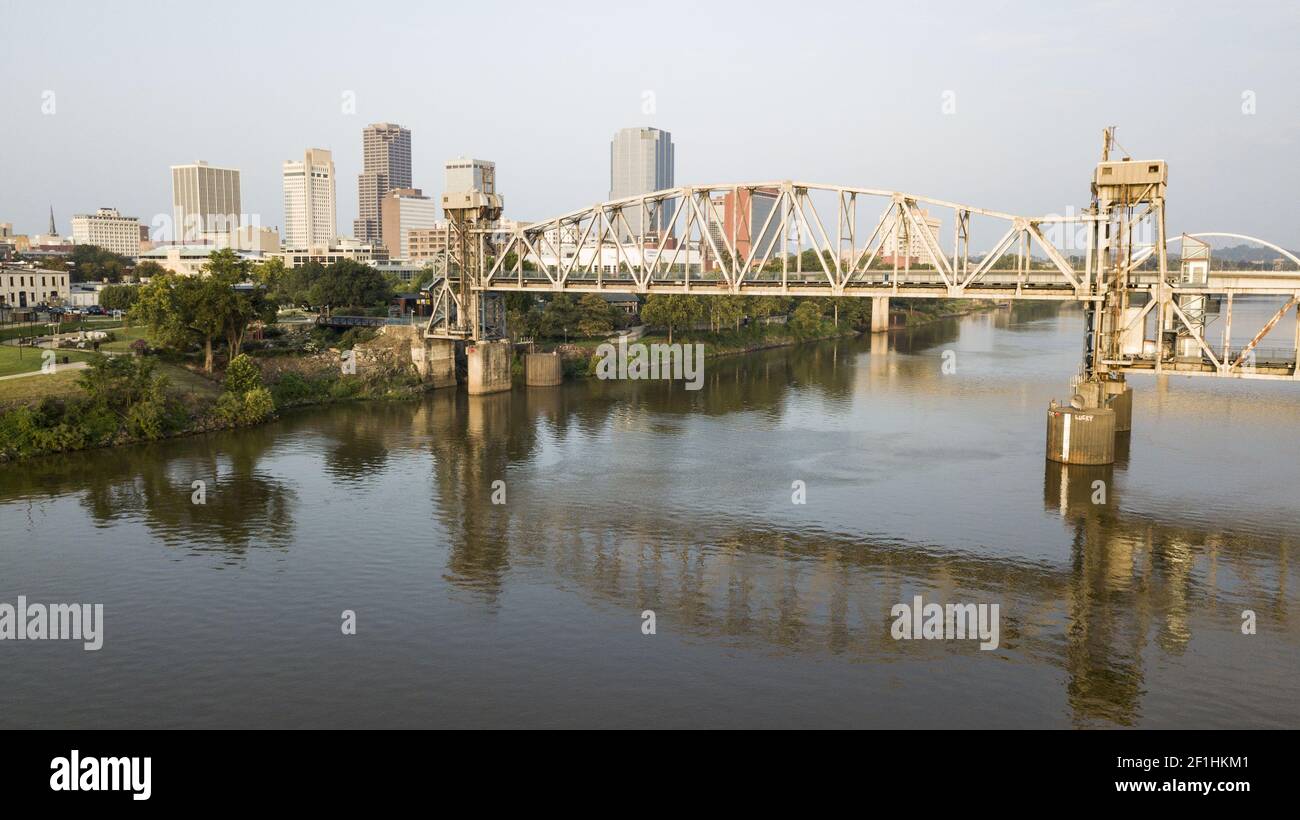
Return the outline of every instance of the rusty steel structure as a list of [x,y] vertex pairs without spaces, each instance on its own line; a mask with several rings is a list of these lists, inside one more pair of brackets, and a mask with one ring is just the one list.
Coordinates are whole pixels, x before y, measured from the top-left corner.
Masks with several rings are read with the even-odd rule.
[[[491,227],[492,210],[472,209],[471,217],[452,221],[448,273],[434,286],[443,296],[425,331],[428,338],[461,339],[499,338],[505,327],[484,320],[489,301],[507,292],[737,295],[1073,301],[1083,304],[1088,318],[1081,379],[1121,379],[1130,372],[1176,372],[1189,375],[1300,380],[1295,361],[1300,349],[1300,314],[1288,357],[1259,360],[1258,345],[1300,303],[1300,259],[1275,244],[1235,233],[1197,233],[1168,238],[1165,227],[1166,165],[1161,161],[1112,160],[1113,129],[1106,129],[1101,162],[1094,168],[1091,205],[1067,215],[1026,216],[897,191],[784,181],[679,187],[605,202],[505,232]],[[1216,270],[1206,239],[1222,237],[1257,243],[1276,251],[1287,265],[1276,271]],[[1278,299],[1282,307],[1244,345],[1232,346],[1233,302],[1254,295]],[[1212,345],[1204,332],[1209,321],[1223,321],[1223,342]],[[982,254],[971,249],[976,231],[998,239]],[[1170,270],[1169,247],[1180,242],[1177,268]]]

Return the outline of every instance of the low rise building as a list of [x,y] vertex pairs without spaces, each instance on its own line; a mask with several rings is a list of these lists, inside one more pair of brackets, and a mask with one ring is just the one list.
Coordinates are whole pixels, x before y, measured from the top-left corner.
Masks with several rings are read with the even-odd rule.
[[45,305],[55,306],[65,304],[70,292],[70,278],[67,272],[51,271],[32,267],[2,266],[0,270],[0,308],[24,308]]
[[307,248],[285,248],[272,255],[280,257],[287,268],[295,268],[311,262],[315,262],[326,265],[343,260],[352,260],[366,264],[387,261],[388,255],[383,246],[366,243],[351,239],[341,238],[333,245]]
[[[163,245],[141,254],[138,261],[153,261],[165,269],[178,275],[191,276],[202,275],[204,267],[208,262],[212,253],[220,248],[214,244],[193,244],[189,245]],[[252,263],[262,261],[265,257],[260,253],[250,251],[234,249],[237,256]]]

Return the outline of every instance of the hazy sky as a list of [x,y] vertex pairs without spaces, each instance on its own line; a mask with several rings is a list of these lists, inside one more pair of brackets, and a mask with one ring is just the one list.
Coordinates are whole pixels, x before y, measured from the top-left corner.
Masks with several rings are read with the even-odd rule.
[[[1237,231],[1300,247],[1300,2],[1138,3],[981,2],[868,4],[860,2],[574,2],[483,3],[347,2],[100,3],[0,0],[0,219],[21,232],[44,232],[51,203],[64,234],[73,215],[109,205],[146,222],[170,209],[170,165],[201,159],[242,170],[243,208],[267,225],[282,225],[281,163],[311,146],[333,149],[338,177],[338,228],[348,235],[356,215],[362,127],[372,121],[396,121],[412,130],[414,184],[433,196],[441,193],[443,161],[462,154],[495,160],[508,216],[531,221],[607,199],[609,139],[620,126],[653,125],[673,132],[678,185],[786,179],[901,190],[1029,215],[1084,205],[1104,125],[1119,125],[1118,141],[1136,157],[1170,162],[1169,231]],[[343,93],[355,93],[356,114],[343,112]],[[53,91],[54,114],[42,112]]]

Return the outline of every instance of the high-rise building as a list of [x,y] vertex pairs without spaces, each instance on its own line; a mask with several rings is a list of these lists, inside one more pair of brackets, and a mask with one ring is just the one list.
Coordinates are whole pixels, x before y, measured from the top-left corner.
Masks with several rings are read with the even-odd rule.
[[354,223],[354,236],[363,243],[381,243],[383,234],[381,207],[384,196],[394,188],[408,189],[412,187],[410,131],[398,125],[389,123],[378,123],[367,126],[363,131],[363,171],[358,178],[359,202],[359,217]]
[[756,266],[774,249],[780,237],[780,214],[775,215],[769,220],[780,194],[779,190],[772,188],[741,189],[714,196],[708,216],[709,230],[719,253],[723,253],[728,244],[734,242],[736,254],[741,263],[751,259]]
[[[931,261],[925,241],[917,231],[909,224],[900,220],[894,223],[894,228],[882,240],[880,250],[880,259],[885,264],[893,264],[896,259],[899,265],[906,264],[914,265]],[[931,217],[926,209],[920,209],[918,215],[932,233],[938,235],[941,229],[941,223],[939,219]],[[882,222],[886,215],[881,215]]]
[[201,160],[192,164],[172,166],[174,241],[193,242],[225,235],[237,229],[241,224],[242,215],[239,170],[214,167]]
[[284,247],[298,249],[331,245],[337,238],[335,169],[330,150],[311,148],[306,151],[303,161],[286,161],[282,164],[285,220],[283,237]]
[[[610,199],[619,199],[674,187],[674,148],[670,133],[659,128],[624,128],[615,134],[611,143],[610,166]],[[638,209],[629,209],[623,212],[633,235],[656,236],[671,226],[673,213],[664,207],[642,231],[641,214]]]
[[384,197],[381,205],[382,243],[391,259],[410,259],[410,234],[412,230],[430,229],[438,226],[440,209],[437,202],[430,197],[423,195],[419,189],[399,188],[390,190]]
[[140,223],[136,217],[124,217],[114,208],[99,208],[95,214],[84,214],[74,215],[72,219],[72,237],[74,244],[94,245],[120,255],[133,258],[140,254]]

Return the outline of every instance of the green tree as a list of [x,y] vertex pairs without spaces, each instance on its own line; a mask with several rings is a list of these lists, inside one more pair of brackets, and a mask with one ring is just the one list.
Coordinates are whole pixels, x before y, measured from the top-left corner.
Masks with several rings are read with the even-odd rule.
[[324,268],[309,288],[311,304],[333,308],[365,308],[386,305],[392,299],[392,289],[382,274],[373,268],[353,260],[339,260]]
[[71,281],[78,282],[100,281],[119,282],[131,267],[131,262],[127,258],[100,247],[86,244],[74,245],[69,258]]
[[788,324],[796,336],[802,339],[814,338],[824,333],[824,322],[820,306],[810,299],[800,300]]
[[579,323],[582,319],[582,313],[578,305],[568,293],[561,293],[556,295],[548,301],[542,311],[539,323],[539,328],[542,334],[549,337],[557,337],[578,332]]
[[223,382],[223,389],[228,392],[233,392],[241,395],[255,389],[263,386],[261,371],[252,358],[245,354],[241,354],[231,359],[227,367]]
[[668,333],[668,343],[672,343],[675,330],[688,327],[696,322],[701,314],[700,298],[684,294],[651,294],[641,310],[642,319],[648,324],[666,328]]
[[249,325],[254,321],[273,322],[276,314],[275,304],[268,299],[265,286],[258,282],[245,283],[253,271],[250,263],[238,257],[233,250],[227,248],[213,253],[204,267],[206,275],[204,280],[210,291],[208,308],[215,311],[220,321],[221,332],[226,340],[228,361],[239,355]]
[[119,427],[138,439],[155,439],[161,437],[167,430],[167,408],[166,391],[169,383],[166,377],[155,372],[155,365],[151,360],[121,356],[110,357],[102,356],[95,359],[78,377],[78,385],[85,391],[90,407],[85,411],[89,416],[96,410],[109,412],[119,418]]
[[219,300],[218,287],[211,280],[170,274],[154,278],[149,284],[141,286],[138,300],[131,310],[131,317],[147,327],[149,336],[155,343],[182,352],[196,344],[202,347],[204,354],[204,370],[211,374],[213,361],[212,342],[221,333],[223,325],[222,318],[216,311]]
[[587,293],[582,296],[578,303],[578,311],[579,315],[578,328],[579,332],[588,337],[592,337],[608,333],[614,329],[618,319],[617,310],[597,293]]
[[145,279],[150,279],[156,276],[164,275],[169,271],[157,262],[152,260],[144,260],[136,264],[132,273],[133,277],[138,281]]
[[746,311],[746,298],[735,294],[722,296],[708,297],[708,311],[710,324],[715,333],[726,327],[733,328],[738,332]]
[[99,293],[99,305],[108,310],[120,310],[127,311],[134,305],[138,298],[139,292],[138,286],[128,285],[107,285]]

